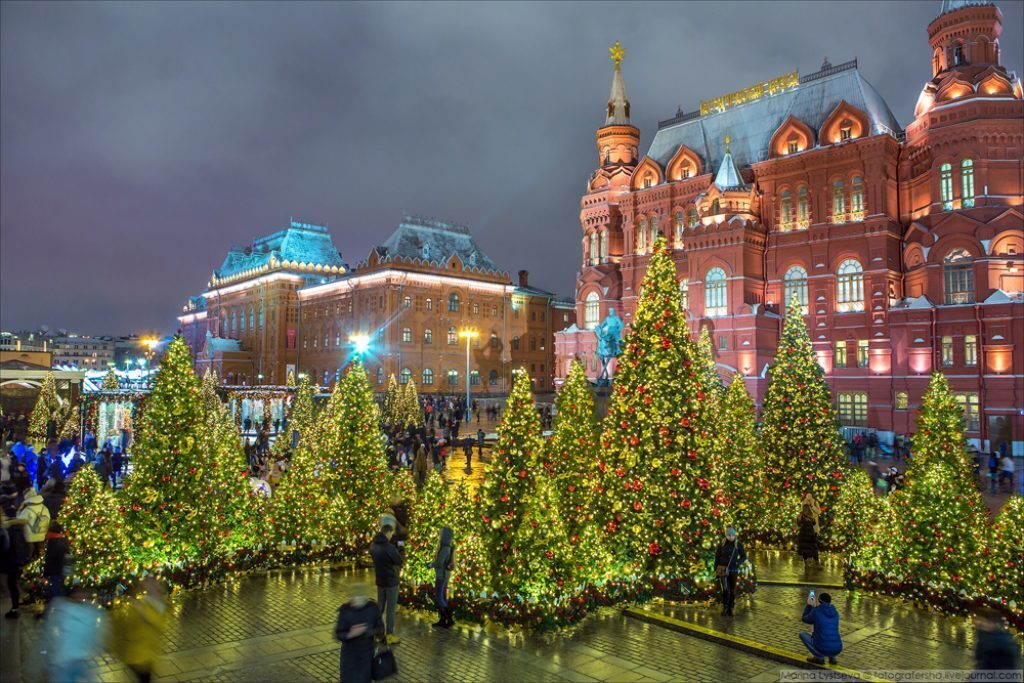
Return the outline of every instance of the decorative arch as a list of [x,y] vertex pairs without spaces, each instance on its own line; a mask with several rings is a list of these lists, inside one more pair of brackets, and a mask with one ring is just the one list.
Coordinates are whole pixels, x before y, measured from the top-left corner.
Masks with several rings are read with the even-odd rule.
[[973,94],[974,90],[973,86],[967,81],[955,77],[947,79],[938,89],[936,95],[937,101],[951,101]]
[[1008,95],[1013,95],[1012,86],[1009,81],[998,72],[993,72],[986,76],[978,85],[978,92],[993,96]]
[[682,180],[688,177],[693,177],[703,174],[702,165],[699,156],[692,150],[685,145],[680,145],[678,150],[669,162],[667,166],[667,176],[670,181],[675,181]]
[[946,257],[951,253],[959,250],[967,253],[973,261],[979,259],[985,255],[979,242],[972,236],[960,234],[950,234],[940,239],[930,249],[928,253],[928,263],[937,264],[942,264],[946,262]]
[[1011,247],[1013,249],[1015,257],[1024,254],[1024,237],[1019,229],[1009,229],[998,233],[991,243],[989,253],[994,256],[1002,256],[1009,255]]
[[[871,130],[870,122],[866,114],[860,109],[843,99],[826,119],[819,132],[819,140],[825,144],[835,144],[845,139],[855,139],[869,135]],[[848,129],[848,138],[844,138],[844,132]]]
[[814,147],[814,133],[811,128],[793,115],[789,115],[772,136],[769,147],[772,158],[784,156],[791,153],[792,143],[796,144],[796,153]]
[[631,189],[636,190],[656,186],[665,181],[660,167],[652,158],[644,156],[644,158],[636,168],[631,179]]
[[912,243],[905,248],[904,257],[904,261],[908,270],[916,268],[925,264],[927,259],[923,249],[921,245],[916,243]]

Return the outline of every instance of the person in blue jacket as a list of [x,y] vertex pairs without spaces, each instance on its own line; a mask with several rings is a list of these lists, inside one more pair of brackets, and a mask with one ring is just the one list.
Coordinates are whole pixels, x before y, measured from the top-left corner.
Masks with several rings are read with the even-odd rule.
[[802,615],[802,622],[813,625],[813,633],[802,632],[798,635],[811,654],[807,661],[817,664],[824,664],[825,658],[832,664],[836,664],[838,655],[842,650],[842,642],[839,631],[839,616],[837,611],[831,603],[831,596],[827,593],[821,593],[817,599],[817,605],[813,594],[809,596]]

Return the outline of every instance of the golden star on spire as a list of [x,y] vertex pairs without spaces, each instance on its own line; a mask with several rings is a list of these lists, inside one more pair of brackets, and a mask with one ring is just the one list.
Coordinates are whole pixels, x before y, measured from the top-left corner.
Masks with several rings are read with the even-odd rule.
[[731,137],[727,134],[724,139],[725,145],[725,149],[727,154],[730,153],[730,149]]
[[616,71],[618,70],[626,52],[625,48],[622,47],[620,41],[617,40],[613,46],[609,47],[610,57],[615,64]]

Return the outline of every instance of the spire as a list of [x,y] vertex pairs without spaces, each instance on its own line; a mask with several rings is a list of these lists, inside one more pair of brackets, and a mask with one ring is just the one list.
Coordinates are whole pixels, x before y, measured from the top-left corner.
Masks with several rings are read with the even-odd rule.
[[731,153],[731,138],[727,135],[724,140],[725,144],[725,154],[722,160],[716,175],[714,183],[720,190],[725,191],[731,189],[745,189],[746,186],[733,160]]
[[611,90],[607,108],[606,125],[630,125],[630,106],[621,72],[620,65],[625,55],[626,50],[622,47],[620,42],[616,41],[614,45],[609,48],[610,56],[615,65]]

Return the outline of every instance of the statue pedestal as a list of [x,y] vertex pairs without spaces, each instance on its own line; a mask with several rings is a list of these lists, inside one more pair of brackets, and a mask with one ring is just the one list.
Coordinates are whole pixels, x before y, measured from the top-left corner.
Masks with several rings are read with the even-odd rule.
[[598,418],[602,420],[606,417],[610,402],[613,386],[592,386],[596,412]]

